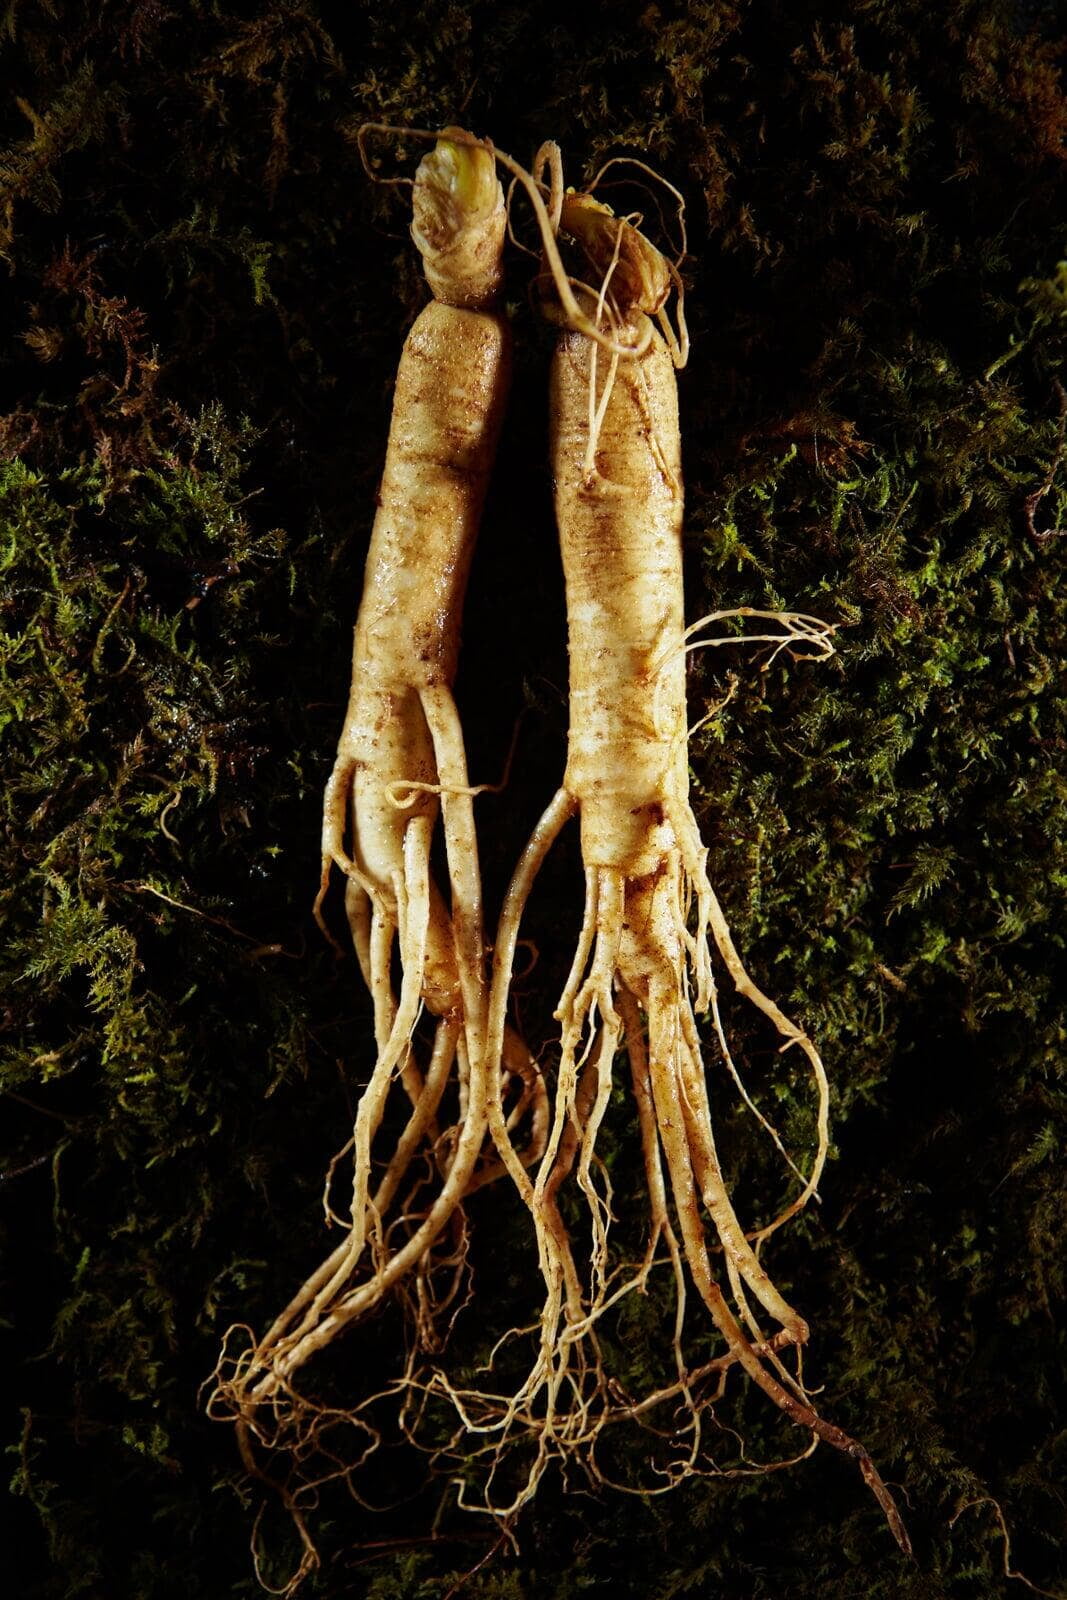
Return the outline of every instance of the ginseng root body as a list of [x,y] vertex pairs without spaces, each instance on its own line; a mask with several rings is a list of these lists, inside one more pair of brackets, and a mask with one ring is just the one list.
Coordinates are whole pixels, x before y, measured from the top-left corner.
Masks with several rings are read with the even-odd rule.
[[[414,179],[414,233],[434,297],[412,325],[399,362],[390,431],[355,633],[350,698],[324,805],[319,913],[335,865],[344,874],[347,917],[358,961],[373,1000],[377,1056],[357,1109],[352,1138],[331,1166],[326,1213],[345,1235],[259,1340],[223,1363],[214,1409],[231,1411],[264,1442],[293,1448],[316,1427],[317,1409],[292,1389],[293,1375],[344,1328],[414,1274],[414,1347],[433,1348],[440,1320],[463,1280],[463,1197],[504,1170],[487,1139],[488,1075],[507,1102],[509,1126],[525,1130],[533,1160],[543,1144],[547,1100],[535,1062],[509,1027],[491,1064],[486,1055],[487,982],[477,843],[462,734],[453,695],[464,593],[507,395],[511,363],[510,326],[499,307],[506,214],[492,151],[456,130],[447,130]],[[391,1096],[409,1101],[403,1128],[387,1152],[374,1148]],[[440,817],[448,877],[448,903],[430,872],[431,846]],[[418,1061],[413,1033],[422,1010],[437,1020],[428,1061]],[[342,1162],[351,1156],[351,1199],[340,1216],[334,1209]]]
[[[608,357],[583,331],[561,333],[551,375],[551,451],[569,627],[570,713],[568,756],[563,783],[538,825],[512,881],[498,933],[490,1016],[490,1054],[500,1041],[520,917],[538,869],[563,824],[577,815],[586,887],[584,918],[573,965],[556,1013],[561,1027],[560,1059],[547,1147],[533,1172],[512,1153],[508,1165],[534,1220],[545,1292],[534,1363],[522,1388],[507,1400],[485,1394],[454,1396],[485,1433],[491,1464],[485,1502],[492,1505],[508,1444],[521,1439],[535,1451],[516,1494],[494,1508],[507,1513],[531,1495],[548,1461],[581,1458],[594,1479],[608,1480],[596,1454],[608,1426],[638,1419],[671,1437],[671,1461],[660,1469],[660,1488],[701,1469],[701,1424],[734,1366],[741,1368],[794,1423],[857,1459],[903,1548],[908,1540],[895,1506],[863,1447],[821,1416],[779,1352],[806,1341],[808,1326],[775,1285],[758,1256],[758,1245],[813,1195],[826,1152],[826,1078],[811,1039],[756,986],[741,963],[712,885],[688,793],[684,623],[681,542],[683,503],[674,351],[649,319],[665,301],[670,281],[647,240],[585,196],[569,195],[563,205],[563,227],[583,245],[615,338],[635,353]],[[714,1135],[712,1095],[741,1084],[719,1012],[716,966],[776,1030],[782,1048],[802,1051],[818,1086],[817,1152],[799,1191],[779,1215],[753,1234],[740,1223],[725,1182]],[[606,1367],[598,1334],[602,1317],[633,1289],[651,1289],[650,1273],[661,1262],[674,1276],[673,1376],[652,1394],[631,1394]],[[650,1228],[643,1260],[625,1259],[613,1245],[613,1189],[597,1147],[621,1059],[626,1059],[638,1113]],[[829,655],[828,626],[783,612],[759,638]],[[693,1289],[725,1343],[723,1353],[693,1362],[690,1300]],[[719,1083],[709,1085],[696,1017],[710,1011],[720,1059]],[[573,1242],[562,1197],[574,1183],[588,1204],[589,1235]],[[508,1152],[502,1107],[495,1098],[489,1116],[498,1149]]]

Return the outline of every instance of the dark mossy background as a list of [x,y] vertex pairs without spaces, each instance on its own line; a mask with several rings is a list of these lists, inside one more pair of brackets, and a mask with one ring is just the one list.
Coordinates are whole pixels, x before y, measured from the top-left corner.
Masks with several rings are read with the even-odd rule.
[[[554,135],[578,181],[609,153],[641,154],[682,188],[689,207],[692,359],[683,377],[690,615],[733,604],[789,605],[843,622],[838,660],[822,668],[696,658],[690,690],[695,716],[737,671],[738,694],[692,748],[696,803],[737,939],[759,977],[814,1028],[835,1081],[834,1150],[819,1207],[774,1245],[772,1269],[814,1326],[807,1371],[828,1414],[863,1437],[906,1506],[918,1563],[902,1560],[854,1469],[828,1451],[773,1477],[705,1479],[658,1500],[599,1498],[550,1478],[505,1549],[403,1450],[388,1454],[374,1487],[414,1498],[378,1515],[340,1497],[322,1504],[320,1596],[641,1597],[984,1597],[1016,1592],[992,1503],[994,1496],[1012,1533],[1011,1564],[1044,1589],[1064,1593],[1063,1086],[1064,554],[1067,283],[1061,17],[1039,0],[809,0],[601,5],[136,3],[10,0],[3,23],[2,154],[3,835],[0,887],[6,924],[3,1229],[9,1499],[3,1563],[26,1599],[253,1595],[247,1540],[259,1493],[241,1480],[230,1430],[204,1420],[197,1394],[232,1320],[263,1326],[322,1251],[318,1189],[371,1059],[368,1008],[352,962],[336,965],[311,923],[320,800],[346,695],[350,638],[400,342],[424,296],[399,191],[367,182],[351,138],[361,119],[467,124],[522,159]],[[512,289],[520,355],[513,403],[468,604],[460,694],[475,777],[494,778],[525,707],[510,788],[478,802],[491,904],[563,767],[567,668],[544,450],[545,336],[524,302],[525,259],[516,255]],[[555,856],[530,921],[542,955],[520,998],[531,1043],[546,1050],[581,893],[573,840]],[[480,1294],[452,1356],[469,1361],[529,1260],[517,1212],[488,1196],[472,1205]],[[751,1078],[797,1144],[811,1135],[807,1088],[735,1017]],[[783,1180],[724,1105],[723,1145],[748,1214],[766,1214]],[[390,1373],[397,1326],[388,1314],[345,1340],[333,1377],[356,1394]],[[791,1448],[770,1406],[739,1389],[728,1410],[759,1459]],[[292,1548],[274,1507],[264,1528],[280,1574]]]

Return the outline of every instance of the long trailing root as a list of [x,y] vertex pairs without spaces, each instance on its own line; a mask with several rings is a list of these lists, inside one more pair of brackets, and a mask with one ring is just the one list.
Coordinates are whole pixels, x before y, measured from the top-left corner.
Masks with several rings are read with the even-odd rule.
[[[327,1206],[335,1221],[348,1223],[345,1238],[292,1298],[229,1386],[229,1400],[236,1406],[261,1403],[352,1320],[370,1310],[411,1271],[426,1261],[443,1230],[455,1219],[465,1197],[497,1176],[503,1165],[486,1150],[488,1078],[485,1038],[487,993],[482,967],[482,924],[472,801],[454,704],[448,690],[439,687],[421,696],[434,743],[451,895],[450,950],[441,932],[442,903],[429,882],[430,819],[419,815],[406,822],[403,839],[404,878],[396,883],[397,916],[375,903],[370,920],[369,967],[380,1054],[360,1101],[351,1146],[353,1157],[352,1199],[347,1220]],[[509,1147],[521,1169],[540,1158],[546,1139],[547,1093],[538,1067],[513,1031],[506,1028],[494,1060],[492,1097],[507,1132]],[[438,1022],[429,1065],[414,1094],[407,1121],[377,1184],[373,1184],[374,1140],[382,1128],[387,1099],[402,1062],[409,1059],[414,1026],[427,989],[427,971],[455,998]],[[437,1194],[425,1202],[410,1194],[398,1204],[401,1220],[385,1224],[429,1143],[441,1182]],[[442,1133],[437,1127],[437,1114],[456,1067],[461,1091],[457,1121]],[[395,933],[403,976],[399,998],[393,999],[388,972]],[[519,1154],[511,1140],[518,1126],[528,1129],[528,1145]],[[505,1111],[506,1085],[520,1085],[513,1104]],[[431,937],[435,908],[438,916],[436,949]],[[353,1276],[362,1265],[366,1275],[354,1283]]]
[[[592,1480],[626,1489],[600,1461],[604,1440],[611,1429],[634,1423],[665,1442],[667,1458],[640,1491],[662,1492],[691,1474],[775,1470],[805,1457],[820,1439],[855,1460],[903,1550],[911,1548],[899,1513],[864,1446],[819,1413],[799,1376],[782,1359],[807,1341],[808,1325],[778,1290],[756,1253],[772,1226],[745,1230],[728,1194],[714,1141],[712,1112],[687,976],[702,937],[712,936],[737,993],[771,1020],[786,1044],[818,1059],[807,1035],[758,989],[738,958],[721,911],[707,881],[692,883],[679,848],[660,872],[633,881],[610,869],[589,872],[586,912],[575,962],[560,1005],[561,1057],[549,1136],[538,1171],[529,1175],[509,1145],[499,1110],[489,1109],[494,1137],[528,1207],[536,1235],[545,1295],[536,1332],[536,1357],[515,1393],[458,1387],[439,1369],[412,1376],[411,1389],[448,1400],[462,1423],[461,1457],[483,1465],[479,1497],[467,1486],[464,1502],[507,1520],[531,1498],[551,1461],[570,1469],[579,1460]],[[611,1190],[598,1161],[597,1144],[612,1085],[613,1059],[620,1044],[629,1058],[649,1204],[647,1245],[642,1259],[628,1259],[614,1246]],[[644,1394],[633,1393],[607,1367],[598,1330],[630,1293],[647,1291],[651,1274],[670,1268],[675,1312],[670,1344],[673,1377]],[[704,1421],[712,1420],[729,1372],[740,1368],[812,1441],[800,1454],[772,1463],[720,1466],[709,1454]],[[513,880],[499,934],[489,1027],[498,1037],[519,920],[539,864],[576,804],[562,789],[546,813]],[[775,1228],[811,1198],[825,1155],[824,1075],[819,1062],[816,1150],[806,1175],[791,1161],[801,1191],[773,1222]],[[726,1344],[724,1354],[695,1362],[688,1353],[693,1343],[690,1286]],[[590,1221],[584,1241],[573,1237],[559,1206],[564,1183],[574,1175]],[[706,908],[708,923],[687,934],[684,909],[691,902]],[[725,1035],[716,997],[715,1034],[726,1062]],[[754,1306],[777,1326],[762,1328]],[[507,1462],[518,1452],[518,1479]],[[517,1328],[497,1346],[522,1336]]]
[[[509,1160],[533,1219],[546,1288],[536,1360],[520,1390],[507,1398],[482,1390],[459,1390],[437,1371],[428,1386],[454,1404],[467,1432],[486,1435],[483,1508],[507,1518],[532,1496],[549,1462],[582,1460],[593,1480],[616,1484],[597,1459],[602,1436],[611,1427],[635,1422],[670,1440],[672,1460],[660,1472],[659,1491],[702,1471],[769,1471],[803,1458],[820,1438],[856,1460],[902,1549],[910,1548],[903,1523],[868,1454],[856,1440],[818,1414],[801,1380],[785,1367],[780,1353],[804,1346],[808,1326],[776,1288],[753,1248],[813,1196],[826,1154],[825,1072],[810,1039],[755,984],[741,963],[704,869],[704,855],[677,849],[663,869],[643,880],[625,880],[611,869],[588,873],[586,913],[574,965],[560,1005],[561,1053],[552,1129],[537,1177],[527,1178],[516,1156]],[[811,1062],[818,1087],[816,1150],[807,1176],[790,1160],[801,1190],[771,1224],[746,1232],[729,1199],[714,1142],[712,1117],[686,972],[710,934],[738,993],[771,1020],[788,1047],[799,1046]],[[649,1242],[640,1263],[612,1259],[610,1196],[595,1186],[596,1142],[611,1085],[611,1063],[621,1030],[631,1065],[649,1204]],[[604,1366],[596,1325],[630,1293],[644,1290],[665,1249],[674,1280],[673,1380],[644,1396],[632,1395]],[[740,1367],[793,1422],[813,1433],[813,1445],[788,1461],[723,1469],[707,1462],[701,1430],[732,1367]],[[537,868],[576,804],[562,789],[546,813],[513,880],[498,939],[489,1029],[499,1031],[518,925]],[[692,1366],[687,1358],[687,1283],[691,1283],[726,1343],[726,1354]],[[561,1183],[577,1163],[591,1223],[581,1275],[558,1202]],[[499,1498],[508,1451],[525,1438],[534,1446],[517,1489]],[[723,1058],[735,1078],[713,979],[706,986]],[[654,1411],[681,1403],[686,1421],[665,1431],[653,1423]],[[685,929],[685,908],[692,899],[707,917],[691,935]],[[732,1309],[719,1283],[714,1262],[721,1254],[735,1304]],[[779,1325],[768,1334],[757,1323],[748,1295]],[[493,1135],[507,1153],[499,1119]]]

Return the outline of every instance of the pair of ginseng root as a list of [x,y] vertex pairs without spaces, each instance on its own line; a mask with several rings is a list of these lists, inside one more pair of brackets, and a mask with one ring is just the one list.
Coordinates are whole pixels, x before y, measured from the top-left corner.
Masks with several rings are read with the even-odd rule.
[[[447,128],[417,168],[412,229],[433,297],[412,326],[399,363],[387,452],[356,629],[351,697],[325,800],[319,913],[335,866],[344,876],[348,925],[374,1010],[377,1059],[359,1103],[351,1139],[329,1170],[325,1209],[343,1237],[263,1335],[227,1338],[210,1408],[236,1421],[246,1463],[259,1472],[260,1448],[286,1451],[295,1465],[285,1493],[314,1561],[302,1517],[321,1479],[300,1481],[300,1465],[339,1418],[361,1430],[363,1459],[378,1443],[369,1396],[342,1412],[312,1403],[295,1381],[309,1359],[391,1294],[404,1297],[414,1334],[394,1389],[409,1433],[434,1397],[455,1415],[454,1456],[482,1466],[474,1505],[506,1521],[533,1495],[548,1464],[580,1462],[593,1481],[612,1482],[597,1447],[610,1426],[637,1421],[670,1443],[648,1492],[659,1492],[710,1465],[702,1430],[737,1367],[802,1431],[854,1457],[902,1549],[910,1549],[900,1514],[864,1447],[819,1413],[787,1354],[801,1351],[809,1330],[760,1263],[760,1245],[815,1194],[828,1146],[826,1074],[814,1045],[745,972],[714,890],[688,792],[685,672],[688,654],[702,643],[752,642],[810,657],[832,654],[832,626],[796,613],[738,610],[684,623],[680,444],[675,370],[686,358],[684,319],[675,333],[665,311],[678,270],[636,227],[587,194],[564,190],[557,147],[545,145],[529,173],[486,141]],[[463,595],[509,386],[511,334],[500,303],[508,218],[499,167],[525,189],[541,232],[541,305],[559,330],[550,379],[551,467],[566,586],[571,715],[566,769],[513,874],[487,965],[472,787],[454,697]],[[502,1338],[527,1341],[528,1371],[509,1394],[461,1387],[431,1362],[465,1285],[466,1197],[490,1182],[515,1185],[535,1234],[544,1297],[534,1325]],[[581,934],[558,1009],[560,1048],[551,1086],[506,1015],[520,920],[537,873],[560,830],[577,815],[586,888]],[[808,1062],[817,1089],[817,1150],[804,1177],[741,1084],[719,1013],[717,968]],[[698,1016],[707,1015],[721,1065],[792,1169],[800,1189],[778,1216],[754,1232],[739,1222],[720,1165]],[[596,1147],[620,1068],[632,1082],[649,1208],[643,1257],[630,1260],[614,1243],[611,1179]],[[631,1394],[605,1359],[602,1318],[639,1289],[668,1307],[671,1378],[648,1394]],[[720,1347],[691,1362],[693,1296],[718,1332]],[[697,640],[711,622],[750,618],[753,632]],[[448,892],[431,872],[431,848],[440,823]],[[353,1176],[343,1213],[334,1198],[342,1168]],[[421,1015],[434,1019],[432,1045],[419,1049]],[[587,1219],[578,1241],[568,1220],[580,1206]],[[334,1452],[329,1477],[355,1466]]]

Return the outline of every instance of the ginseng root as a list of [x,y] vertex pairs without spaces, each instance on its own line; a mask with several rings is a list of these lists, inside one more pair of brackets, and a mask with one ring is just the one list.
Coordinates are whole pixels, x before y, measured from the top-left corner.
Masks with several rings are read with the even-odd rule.
[[[583,332],[564,328],[550,378],[552,469],[567,596],[570,672],[569,746],[564,782],[541,819],[513,878],[498,929],[489,1020],[488,1056],[500,1049],[520,918],[538,869],[565,822],[578,816],[586,887],[584,918],[573,965],[556,1014],[561,1026],[560,1058],[547,1145],[535,1171],[529,1172],[512,1145],[495,1089],[488,1106],[491,1131],[533,1219],[545,1292],[530,1375],[510,1398],[454,1388],[438,1373],[429,1386],[447,1394],[489,1457],[483,1506],[506,1518],[533,1494],[548,1461],[582,1459],[594,1480],[609,1481],[596,1455],[606,1426],[670,1409],[673,1463],[661,1469],[661,1488],[700,1468],[701,1419],[736,1365],[801,1429],[856,1459],[902,1549],[909,1541],[896,1507],[863,1446],[820,1415],[783,1353],[804,1346],[809,1329],[760,1262],[759,1244],[814,1195],[827,1151],[827,1084],[813,1041],[751,979],[740,959],[712,884],[688,793],[685,660],[695,630],[684,627],[681,557],[682,489],[675,366],[685,355],[662,310],[672,284],[669,265],[639,232],[589,197],[570,193],[562,204],[562,230],[578,243],[597,288],[585,290],[617,348],[610,356]],[[697,1015],[709,1011],[722,1062],[739,1084],[720,1012],[713,948],[735,991],[773,1025],[784,1049],[803,1053],[817,1086],[817,1150],[794,1198],[773,1220],[751,1233],[739,1220],[723,1177]],[[606,1312],[647,1281],[661,1261],[674,1281],[673,1380],[651,1395],[630,1395],[606,1370],[597,1331]],[[643,1260],[628,1262],[612,1250],[613,1203],[608,1173],[596,1151],[623,1049],[638,1110],[650,1229]],[[808,656],[832,654],[829,625],[795,614],[746,613],[761,619],[755,637]],[[691,1366],[683,1346],[692,1289],[725,1342],[725,1354]],[[589,1235],[576,1247],[563,1213],[574,1184],[588,1206]],[[501,1473],[509,1445],[527,1446],[519,1489],[505,1489]]]
[[[506,213],[492,149],[459,130],[447,129],[420,165],[413,185],[413,233],[434,298],[415,321],[400,359],[385,463],[355,634],[350,698],[324,806],[319,917],[334,866],[344,874],[347,918],[362,974],[373,999],[377,1058],[357,1110],[352,1138],[330,1167],[325,1209],[345,1235],[259,1340],[222,1358],[212,1407],[267,1444],[302,1449],[326,1414],[296,1394],[292,1376],[342,1330],[399,1285],[415,1309],[414,1348],[435,1348],[444,1312],[458,1297],[465,1248],[463,1198],[504,1171],[487,1137],[487,1102],[505,1100],[510,1131],[525,1130],[524,1161],[536,1160],[545,1146],[547,1098],[537,1065],[514,1031],[506,1028],[491,1063],[486,1053],[487,975],[473,797],[453,694],[464,591],[506,399],[512,337],[500,304]],[[402,1129],[387,1155],[375,1148],[391,1097],[411,1102]],[[439,816],[443,825],[448,904],[430,872],[430,852]],[[419,1064],[413,1036],[422,1010],[437,1019],[429,1062]],[[335,1210],[338,1172],[351,1155],[351,1198],[342,1216]],[[395,956],[400,974],[398,994],[391,975]]]

